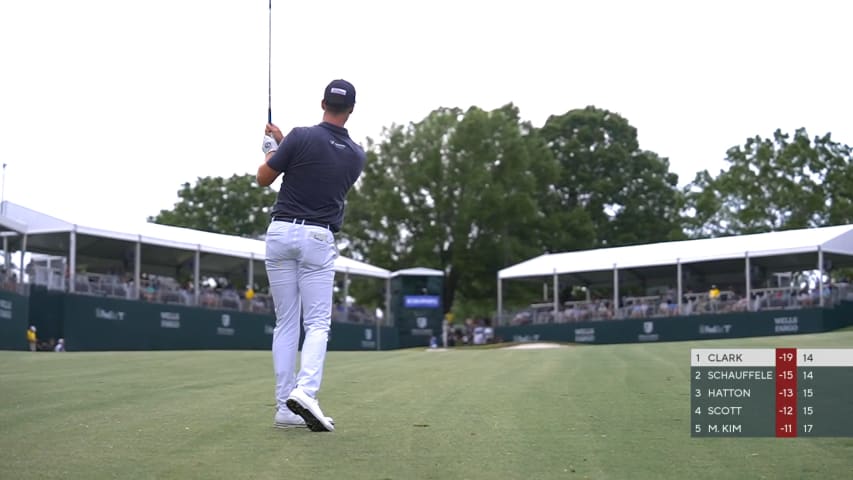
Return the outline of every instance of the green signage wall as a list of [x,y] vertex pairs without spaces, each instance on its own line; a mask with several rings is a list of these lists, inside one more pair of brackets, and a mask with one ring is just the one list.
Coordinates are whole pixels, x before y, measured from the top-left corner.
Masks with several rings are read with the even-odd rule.
[[26,339],[26,331],[29,326],[28,317],[28,297],[9,292],[4,290],[0,290],[0,349],[11,350],[28,350],[28,345]]
[[442,294],[444,278],[440,276],[400,275],[391,279],[391,311],[393,320],[399,335],[399,347],[403,348],[423,346],[428,346],[433,336],[440,337],[442,332],[443,312]]
[[91,350],[154,350],[177,349],[252,349],[269,348],[274,320],[271,316],[239,312],[226,312],[176,305],[168,305],[76,295],[65,295],[63,303],[63,328],[68,351]]
[[682,317],[674,317],[554,324],[530,325],[496,328],[496,336],[504,341],[517,342],[545,341],[602,344],[693,340],[723,338],[735,338],[825,332],[853,324],[853,303],[846,302],[832,309],[816,309],[782,310]]
[[63,328],[63,309],[64,299],[66,295],[64,292],[50,291],[43,286],[31,285],[29,301],[29,318],[31,324],[36,326],[40,337],[44,339],[56,339],[64,337]]
[[392,327],[379,327],[367,325],[343,323],[338,323],[332,322],[328,346],[328,350],[377,350],[380,345],[382,350],[394,349],[399,348],[397,329]]
[[[272,315],[233,311],[213,310],[193,307],[70,294],[36,289],[30,297],[32,322],[56,338],[64,337],[69,351],[119,350],[228,349],[271,349],[275,320]],[[397,348],[399,344],[395,328],[339,323],[332,323],[328,350],[371,350]],[[23,346],[27,314],[23,313],[18,335]]]
[[[271,346],[274,323],[273,315],[217,310],[69,294],[33,289],[28,297],[0,290],[0,349],[26,350],[25,330],[29,324],[37,325],[40,339],[65,337],[68,351],[117,350],[216,349],[247,349],[268,350]],[[783,310],[698,316],[532,325],[496,328],[496,335],[500,340],[510,342],[552,341],[599,344],[674,341],[780,335],[823,332],[853,325],[853,302],[845,302],[832,309]],[[398,327],[380,327],[360,324],[332,323],[328,348],[332,350],[384,350],[426,345],[429,339],[427,335],[415,335],[411,329],[440,330],[440,308],[418,306],[421,299],[406,307],[401,294],[396,305],[398,318],[406,320]],[[429,315],[425,328],[416,318]]]

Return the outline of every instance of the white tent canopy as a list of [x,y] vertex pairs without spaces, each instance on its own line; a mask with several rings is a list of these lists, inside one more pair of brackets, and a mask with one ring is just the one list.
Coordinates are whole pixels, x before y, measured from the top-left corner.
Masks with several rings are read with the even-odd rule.
[[[761,276],[772,270],[802,271],[811,270],[826,271],[835,266],[853,266],[853,224],[829,227],[782,231],[758,234],[695,240],[679,241],[542,255],[500,270],[497,276],[498,297],[497,302],[498,318],[503,314],[503,280],[540,277],[551,277],[553,282],[553,312],[558,314],[559,276],[567,276],[574,282],[588,287],[611,285],[613,293],[613,305],[620,305],[619,284],[627,283],[646,285],[676,285],[678,307],[680,312],[684,279],[708,283],[737,282],[742,285],[748,299],[755,274]],[[823,275],[818,275],[819,289],[823,291]],[[820,295],[820,306],[825,298]]]
[[[15,234],[17,241],[10,240],[11,246],[33,252],[57,255],[68,254],[69,238],[73,232],[76,237],[88,237],[88,242],[77,241],[79,248],[84,249],[88,244],[93,256],[110,253],[110,248],[120,250],[116,243],[138,244],[176,251],[197,252],[206,256],[218,257],[223,264],[231,264],[236,260],[241,259],[262,265],[265,259],[265,241],[152,223],[141,223],[119,229],[77,224],[50,216],[5,200],[0,217],[0,224]],[[340,273],[388,279],[392,273],[388,270],[342,256],[335,261],[335,270]],[[178,263],[188,257],[185,253],[167,257]],[[227,263],[223,257],[230,258]]]
[[392,277],[401,276],[438,276],[443,277],[445,273],[440,270],[433,269],[421,267],[414,267],[416,268],[411,268],[394,271],[391,275]]
[[826,254],[853,256],[853,225],[773,232],[760,234],[639,245],[602,249],[551,254],[545,254],[498,271],[498,278],[505,279],[544,276],[622,269],[665,266],[722,260],[792,255],[808,253],[816,254],[820,250]]

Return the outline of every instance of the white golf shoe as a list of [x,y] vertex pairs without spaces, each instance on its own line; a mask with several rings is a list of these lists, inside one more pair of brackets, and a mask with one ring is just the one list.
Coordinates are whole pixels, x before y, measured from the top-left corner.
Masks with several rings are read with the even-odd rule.
[[[304,419],[300,416],[292,412],[288,409],[283,409],[276,412],[274,419],[274,427],[283,429],[300,428],[306,428],[307,425]],[[326,420],[334,426],[334,420],[330,417],[326,417]]]
[[312,432],[334,432],[334,424],[330,417],[326,417],[321,410],[317,401],[309,396],[297,387],[290,394],[286,402],[287,407],[294,413],[302,418]]

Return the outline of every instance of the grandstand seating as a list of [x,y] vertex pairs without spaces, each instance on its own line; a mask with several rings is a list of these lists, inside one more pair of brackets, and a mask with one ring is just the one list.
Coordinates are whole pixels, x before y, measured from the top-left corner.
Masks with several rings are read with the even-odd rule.
[[[223,309],[266,314],[271,314],[274,310],[273,299],[268,293],[256,292],[250,300],[232,288],[214,288],[202,286],[197,303],[192,287],[186,288],[180,285],[175,279],[161,276],[145,275],[140,280],[140,301],[176,305],[198,306],[214,309]],[[87,272],[79,272],[75,277],[75,293],[85,295],[132,299],[136,293],[132,282],[119,275]],[[335,305],[331,321],[373,325],[376,321],[376,316],[366,307],[352,303],[345,314],[342,305]],[[32,283],[46,287],[52,290],[65,290],[66,279],[61,269],[36,266],[29,272]],[[4,282],[0,287],[12,291],[19,290],[20,286],[14,282]]]
[[[667,295],[650,295],[646,296],[621,296],[621,306],[614,312],[609,301],[603,300],[565,301],[555,316],[553,302],[533,303],[528,307],[508,314],[508,325],[521,325],[551,323],[567,323],[585,321],[599,321],[612,319],[653,318],[679,315],[677,302]],[[698,293],[689,292],[684,294],[680,315],[717,314],[734,312],[795,309],[819,306],[819,293],[816,288],[803,290],[791,287],[753,288],[750,299],[737,295],[734,291],[728,290],[721,291],[718,299],[710,299],[708,292]],[[825,306],[829,307],[835,305],[842,300],[853,300],[853,290],[848,283],[839,283],[825,287],[824,296]]]

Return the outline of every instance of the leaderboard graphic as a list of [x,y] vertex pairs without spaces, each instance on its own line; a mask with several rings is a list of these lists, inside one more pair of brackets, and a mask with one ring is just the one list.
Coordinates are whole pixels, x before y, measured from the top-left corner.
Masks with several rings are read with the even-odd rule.
[[778,348],[774,349],[691,349],[691,437],[853,437],[853,349],[813,349]]

